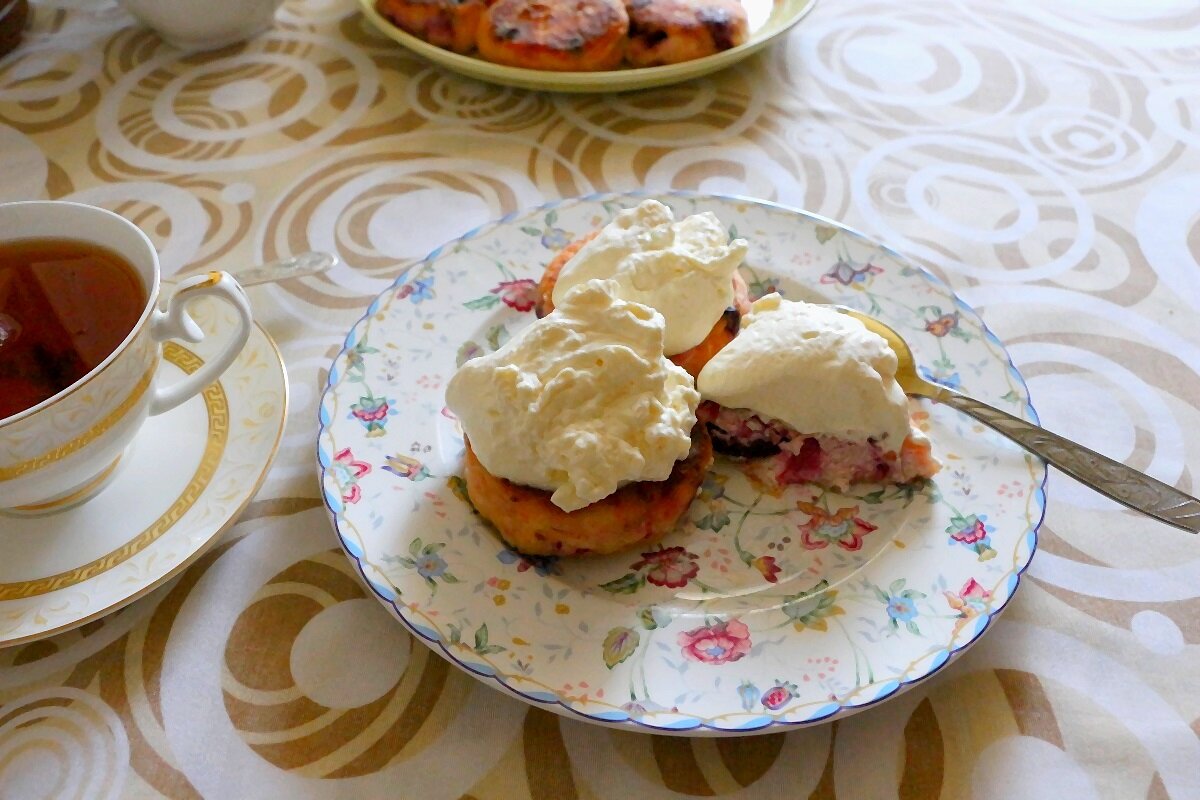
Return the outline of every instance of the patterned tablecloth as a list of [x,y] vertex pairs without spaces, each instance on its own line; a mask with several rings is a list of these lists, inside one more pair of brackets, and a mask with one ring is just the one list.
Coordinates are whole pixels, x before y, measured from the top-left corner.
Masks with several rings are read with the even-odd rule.
[[[191,57],[173,50],[110,3],[52,0],[38,5],[24,47],[0,63],[0,200],[62,197],[110,207],[137,223],[158,243],[167,275],[241,266],[310,248],[336,251],[348,265],[330,276],[250,290],[257,315],[279,343],[290,371],[293,405],[280,454],[256,500],[214,549],[174,582],[112,617],[42,642],[0,651],[0,797],[639,798],[722,795],[751,798],[1021,797],[1200,798],[1200,540],[1130,514],[1055,474],[1040,549],[1019,596],[993,630],[952,669],[883,706],[840,723],[762,737],[692,740],[609,731],[531,708],[478,684],[412,640],[356,582],[319,506],[312,454],[318,386],[345,330],[404,263],[485,220],[550,199],[608,189],[683,187],[767,198],[843,220],[922,260],[973,304],[1011,349],[1046,425],[1194,492],[1200,447],[1200,7],[1193,3],[944,0],[920,4],[830,0],[771,50],[712,79],[627,97],[550,96],[478,85],[432,67],[366,27],[351,0],[292,0],[281,9],[275,30],[243,46]],[[202,661],[215,677],[212,691],[180,680],[182,662]],[[261,585],[250,604],[230,608],[227,587],[250,576]]]

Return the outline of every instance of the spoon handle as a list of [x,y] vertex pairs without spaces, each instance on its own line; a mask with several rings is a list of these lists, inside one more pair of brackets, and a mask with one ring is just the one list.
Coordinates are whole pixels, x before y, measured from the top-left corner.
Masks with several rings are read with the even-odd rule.
[[957,392],[939,392],[938,400],[989,426],[1084,484],[1124,505],[1175,527],[1194,533],[1200,533],[1200,501],[1165,483],[1024,420]]
[[324,272],[338,263],[337,256],[323,252],[305,252],[248,269],[234,271],[233,276],[243,287],[250,286],[292,278],[308,276]]

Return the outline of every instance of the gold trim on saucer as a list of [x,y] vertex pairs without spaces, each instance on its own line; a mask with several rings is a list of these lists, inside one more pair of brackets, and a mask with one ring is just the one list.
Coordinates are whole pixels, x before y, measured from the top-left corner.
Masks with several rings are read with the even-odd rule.
[[84,447],[109,430],[132,408],[148,389],[153,378],[157,364],[153,364],[143,375],[135,385],[133,390],[125,399],[94,426],[80,435],[58,447],[34,458],[8,466],[0,467],[0,482],[12,480],[52,464]]
[[211,535],[191,553],[161,576],[123,597],[100,608],[89,614],[53,627],[11,638],[0,638],[0,647],[19,646],[68,632],[113,613],[146,596],[185,571],[213,547],[217,540],[237,523],[241,515],[260,489],[279,450],[286,425],[290,402],[290,388],[285,364],[278,346],[262,325],[256,322],[255,326],[270,348],[280,372],[281,387],[283,394],[280,422],[270,451],[263,462],[257,479],[243,501]]
[[[29,598],[69,587],[112,569],[146,548],[172,527],[192,507],[211,481],[221,460],[228,437],[230,425],[228,400],[222,385],[218,380],[202,391],[208,417],[208,433],[206,445],[199,464],[188,485],[165,512],[147,528],[116,549],[88,563],[63,572],[37,579],[8,583],[0,583],[0,601]],[[195,373],[204,363],[203,359],[191,351],[174,342],[166,342],[163,351],[163,358],[188,374]]]

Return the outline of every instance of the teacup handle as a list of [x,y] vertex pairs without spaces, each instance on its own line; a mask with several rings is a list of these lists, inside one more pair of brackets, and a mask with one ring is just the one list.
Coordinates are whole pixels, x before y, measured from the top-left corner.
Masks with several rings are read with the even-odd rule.
[[200,342],[204,337],[204,333],[188,313],[187,308],[192,302],[204,296],[218,297],[233,306],[238,316],[238,329],[220,354],[206,362],[195,372],[168,387],[157,387],[150,403],[149,414],[154,415],[170,410],[196,394],[215,381],[232,363],[246,344],[251,331],[252,319],[250,305],[243,289],[231,275],[225,272],[211,272],[206,275],[193,277],[181,283],[168,300],[165,311],[156,310],[151,321],[151,334],[156,341],[178,338],[191,342]]

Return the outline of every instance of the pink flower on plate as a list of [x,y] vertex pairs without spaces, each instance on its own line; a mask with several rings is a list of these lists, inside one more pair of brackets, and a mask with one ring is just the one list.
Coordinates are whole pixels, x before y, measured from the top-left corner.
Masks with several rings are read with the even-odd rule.
[[982,587],[975,579],[971,578],[963,586],[957,594],[948,591],[944,593],[949,606],[958,613],[959,617],[969,619],[987,611],[987,602],[991,599],[992,593]]
[[364,422],[377,422],[383,419],[388,415],[389,407],[386,402],[373,407],[364,407],[359,409],[355,409],[353,413],[356,417]]
[[355,459],[350,448],[345,448],[333,456],[335,461],[344,466],[352,474],[354,478],[360,478],[370,472],[371,467],[368,463]]
[[749,653],[751,646],[749,630],[745,624],[735,619],[704,626],[688,631],[679,633],[677,640],[682,649],[683,656],[690,660],[713,665],[718,665],[737,661]]
[[771,556],[758,556],[751,561],[750,565],[759,571],[765,580],[771,583],[777,583],[779,574],[782,570],[777,564],[775,558]]
[[803,546],[810,550],[822,549],[833,543],[844,550],[852,552],[860,550],[863,544],[863,537],[876,530],[877,526],[857,516],[859,512],[859,506],[843,508],[832,514],[818,505],[801,501],[796,503],[797,508],[810,516],[808,521],[798,526]]
[[384,435],[388,417],[399,413],[393,406],[395,401],[383,396],[377,397],[369,392],[364,396],[360,397],[358,402],[352,404],[350,416],[357,419],[363,424],[367,431],[366,436],[370,438],[376,438]]
[[346,448],[335,454],[333,467],[342,489],[344,503],[357,503],[361,498],[361,490],[357,483],[359,479],[370,472],[371,467],[368,463],[355,459],[350,448]]
[[776,685],[764,692],[760,700],[761,704],[769,710],[777,710],[783,707],[793,698],[797,696],[797,689],[796,684],[784,681],[776,681]]
[[531,279],[518,279],[520,280],[503,281],[489,292],[499,295],[504,304],[520,312],[527,312],[533,309],[538,297],[537,283]]
[[986,538],[988,534],[984,520],[973,515],[963,519],[960,526],[949,530],[952,539],[965,544],[973,544]]
[[646,581],[654,585],[671,588],[682,588],[699,573],[699,565],[693,560],[698,557],[679,546],[665,548],[660,546],[658,550],[642,553],[642,559],[632,565],[631,569],[640,571],[645,570]]
[[961,589],[959,595],[965,599],[989,599],[992,594],[981,586],[975,579],[971,578]]

